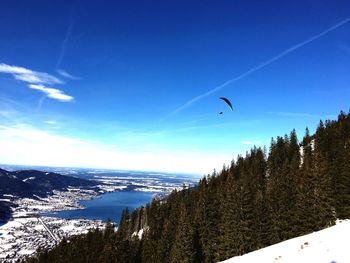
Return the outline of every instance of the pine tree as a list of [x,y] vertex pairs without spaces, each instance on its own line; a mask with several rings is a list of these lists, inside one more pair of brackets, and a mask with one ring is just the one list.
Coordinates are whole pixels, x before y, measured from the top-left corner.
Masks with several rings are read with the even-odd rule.
[[188,263],[193,262],[194,253],[193,250],[193,230],[189,222],[189,218],[186,211],[184,204],[183,203],[180,209],[180,213],[177,228],[174,242],[170,252],[170,263]]
[[[174,262],[216,262],[293,237],[321,229],[334,223],[335,217],[350,219],[350,114],[341,113],[337,121],[320,122],[315,135],[311,136],[307,130],[300,146],[294,129],[290,135],[272,139],[268,159],[266,160],[265,151],[254,147],[245,157],[238,156],[236,162],[232,162],[230,167],[223,167],[222,171],[203,178],[196,187],[173,192],[165,199],[156,198],[144,208],[138,209],[130,216],[128,210],[124,210],[116,234],[111,223],[103,230],[92,230],[86,235],[76,236],[62,242],[55,248],[50,251],[44,250],[36,257],[30,259],[26,262]],[[138,232],[141,228],[145,231],[141,239],[132,234]]]
[[267,170],[268,178],[268,183],[267,190],[269,207],[271,218],[271,237],[270,241],[272,244],[290,238],[292,231],[293,225],[291,225],[291,218],[296,217],[293,213],[293,207],[295,206],[296,198],[296,181],[298,161],[298,157],[297,153],[298,149],[296,145],[296,138],[292,132],[290,140],[287,136],[283,137],[277,137],[277,141],[272,140],[268,161],[268,166]]
[[220,218],[219,229],[218,233],[219,237],[219,242],[218,253],[221,257],[217,260],[222,260],[226,259],[231,255],[239,255],[239,243],[241,243],[240,237],[238,229],[238,224],[240,219],[239,215],[238,190],[238,184],[234,177],[234,167],[231,166],[230,173],[228,177],[225,185],[222,190],[224,193],[225,198],[224,201],[219,208]]
[[336,139],[335,144],[336,158],[334,158],[334,165],[337,169],[335,191],[336,207],[337,217],[344,219],[350,217],[350,166],[349,162],[350,158],[350,113],[347,115],[342,111],[338,117],[338,122],[334,125],[336,125],[336,131],[335,135]]

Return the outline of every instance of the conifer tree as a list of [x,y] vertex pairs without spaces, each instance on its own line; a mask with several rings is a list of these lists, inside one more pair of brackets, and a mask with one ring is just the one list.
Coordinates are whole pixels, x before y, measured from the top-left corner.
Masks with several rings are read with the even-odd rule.
[[[55,248],[50,251],[44,250],[26,262],[193,262],[216,262],[282,241],[286,239],[318,230],[333,224],[336,218],[350,218],[350,114],[341,113],[337,121],[320,122],[315,135],[311,136],[307,130],[300,146],[294,129],[290,135],[272,139],[268,157],[266,161],[265,151],[255,147],[244,157],[239,155],[230,167],[223,167],[222,171],[203,178],[196,187],[175,191],[163,199],[156,198],[144,208],[135,210],[130,217],[129,210],[124,210],[116,234],[111,223],[103,230],[91,230],[85,235],[71,237],[68,241],[64,240]],[[144,233],[141,239],[132,234],[144,229]]]
[[231,255],[238,255],[240,251],[239,244],[242,242],[238,227],[239,227],[240,218],[239,203],[239,186],[234,174],[236,173],[237,169],[235,168],[235,164],[232,164],[230,169],[229,175],[225,184],[222,190],[225,194],[225,198],[219,209],[220,209],[220,219],[218,235],[219,235],[219,242],[218,253],[220,256],[219,260],[225,259]]
[[180,213],[179,215],[177,228],[174,242],[170,252],[170,263],[188,263],[193,262],[194,253],[193,250],[193,230],[189,222],[189,218],[187,215],[185,206],[182,204],[180,209]]

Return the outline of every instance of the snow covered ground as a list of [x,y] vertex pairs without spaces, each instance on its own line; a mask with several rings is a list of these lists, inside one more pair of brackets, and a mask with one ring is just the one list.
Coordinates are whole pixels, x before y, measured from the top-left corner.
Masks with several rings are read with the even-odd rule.
[[54,191],[54,194],[44,198],[36,197],[36,199],[26,198],[18,198],[8,195],[17,206],[13,210],[12,219],[5,224],[0,226],[0,262],[14,262],[21,257],[34,254],[38,248],[51,248],[60,240],[64,237],[85,233],[90,229],[99,227],[104,228],[104,223],[97,220],[68,220],[57,218],[40,216],[40,213],[45,212],[84,208],[79,204],[79,200],[86,200],[97,196],[97,192],[87,189],[72,189],[65,191]]
[[[102,184],[97,186],[97,190],[70,187],[65,191],[60,191],[54,190],[52,195],[43,198],[39,196],[35,196],[32,198],[19,198],[10,194],[6,194],[0,196],[0,200],[10,201],[17,205],[13,210],[12,219],[6,224],[0,226],[0,262],[15,262],[16,260],[25,256],[34,254],[37,248],[51,248],[60,240],[64,237],[85,233],[90,229],[98,227],[103,229],[104,223],[97,220],[69,220],[52,217],[40,216],[44,212],[51,212],[56,211],[81,209],[85,208],[78,201],[91,199],[103,193],[117,191],[126,190],[129,186],[134,191],[148,191],[162,193],[167,193],[174,189],[181,189],[183,184],[189,185],[190,180],[186,181],[172,179],[152,177],[133,177],[129,176],[119,177],[112,174],[111,176],[94,175],[94,180],[98,181]],[[141,231],[135,235],[141,237],[143,232]]]
[[[40,217],[32,216],[34,217],[27,216],[28,217],[16,217],[0,227],[0,262],[14,262],[23,256],[30,255],[36,252],[37,248],[50,248],[57,244],[63,237],[68,237],[86,232],[90,229],[97,228],[103,228],[105,224],[100,221],[86,220],[81,219],[77,220],[67,220],[50,217]],[[20,216],[24,216],[26,215],[17,215]]]
[[293,263],[291,262],[306,263],[314,262],[321,263],[346,263],[350,262],[350,252],[349,248],[350,236],[350,220],[338,220],[336,225],[326,229],[282,242],[241,256],[234,257],[222,262],[229,263],[247,263],[249,262],[270,263],[274,262],[279,263]]

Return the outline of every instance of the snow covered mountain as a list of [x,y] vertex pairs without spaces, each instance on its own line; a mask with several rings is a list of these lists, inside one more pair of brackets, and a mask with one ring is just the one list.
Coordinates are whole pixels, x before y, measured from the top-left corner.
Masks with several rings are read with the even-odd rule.
[[6,222],[11,216],[11,207],[15,206],[13,201],[17,199],[26,197],[31,198],[45,197],[52,194],[54,190],[67,191],[68,187],[75,187],[90,188],[92,189],[101,183],[92,180],[88,180],[81,178],[63,175],[51,172],[45,172],[33,170],[8,171],[0,168],[0,222],[4,221]]
[[234,257],[221,262],[226,263],[248,263],[252,262],[269,263],[275,262],[276,263],[307,263],[313,262],[322,263],[343,263],[350,262],[350,253],[349,249],[350,233],[350,220],[338,220],[336,225],[323,230],[281,242],[274,245],[239,256]]
[[63,175],[51,172],[45,172],[34,170],[28,170],[12,171],[12,172],[0,169],[0,197],[5,194],[15,195],[19,197],[32,197],[33,195],[44,196],[48,194],[52,193],[53,190],[65,190],[68,186],[77,187],[94,187],[99,184],[95,181],[83,179],[81,178]]

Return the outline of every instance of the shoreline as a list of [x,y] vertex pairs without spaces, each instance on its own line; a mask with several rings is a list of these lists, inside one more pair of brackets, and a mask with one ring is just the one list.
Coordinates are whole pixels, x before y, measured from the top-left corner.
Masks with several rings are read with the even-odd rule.
[[[42,215],[42,213],[58,212],[64,210],[76,210],[85,208],[79,201],[94,199],[107,193],[119,191],[124,191],[130,188],[130,191],[140,192],[157,192],[161,195],[166,195],[175,189],[182,189],[184,182],[181,180],[174,182],[169,182],[155,178],[139,178],[119,178],[115,177],[101,178],[97,177],[94,180],[100,183],[95,188],[77,188],[70,187],[65,191],[60,191],[54,190],[52,194],[45,197],[35,196],[32,198],[21,198],[11,195],[5,195],[13,205],[11,208],[12,212],[12,216],[9,221],[0,226],[0,262],[14,262],[19,259],[26,257],[33,256],[36,252],[38,248],[49,249],[56,245],[60,240],[75,235],[87,233],[90,229],[97,228],[104,228],[105,224],[102,220],[84,219],[68,219],[51,216]],[[185,182],[189,185],[194,181],[189,179]]]
[[64,218],[42,216],[41,214],[47,212],[55,212],[63,210],[85,209],[79,202],[83,200],[89,200],[105,193],[103,190],[98,191],[90,189],[69,188],[67,191],[53,191],[53,194],[43,198],[35,196],[36,199],[30,198],[19,198],[12,201],[16,207],[12,208],[12,216],[8,221],[0,225],[0,261],[5,262],[14,262],[19,259],[29,256],[33,256],[36,252],[38,248],[44,249],[51,248],[63,239],[74,235],[86,233],[91,229],[96,228],[103,228],[106,224],[100,220],[76,219],[62,219]]

